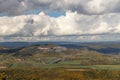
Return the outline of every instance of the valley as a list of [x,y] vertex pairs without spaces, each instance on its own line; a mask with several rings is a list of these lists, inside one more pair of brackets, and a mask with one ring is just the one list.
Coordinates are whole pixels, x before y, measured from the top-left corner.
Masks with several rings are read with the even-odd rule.
[[[44,72],[43,74],[42,72],[40,76],[44,75],[44,77],[46,76],[48,77],[45,79],[42,78],[42,80],[49,80],[51,79],[46,79],[50,77],[50,76],[47,76],[47,74],[51,75],[50,74],[51,71],[52,73],[53,71],[54,75],[62,73],[61,76],[63,76],[74,73],[78,73],[81,74],[77,79],[77,80],[81,80],[80,77],[81,75],[85,77],[89,77],[90,78],[86,80],[104,80],[97,77],[95,79],[91,79],[89,75],[93,72],[93,73],[92,77],[94,78],[93,74],[94,75],[102,75],[106,70],[106,75],[113,75],[111,74],[115,72],[116,74],[118,73],[120,73],[120,53],[119,55],[120,48],[119,43],[113,43],[106,44],[97,43],[93,44],[89,43],[85,44],[36,44],[27,46],[15,47],[0,46],[0,71],[1,73],[4,72],[12,79],[10,76],[9,72],[13,72],[12,73],[12,76],[16,74],[20,75],[21,72],[19,71],[23,71],[25,72],[25,76],[21,75],[22,76],[25,78],[29,73],[26,73],[27,71],[32,72],[36,71],[36,69],[38,70],[37,73],[42,70],[46,72],[47,72],[45,76]],[[76,77],[74,74],[73,79],[73,80],[77,78]],[[105,80],[110,80],[106,77],[104,76]],[[61,77],[62,78],[58,80],[67,80]],[[120,76],[119,74],[118,75],[116,78],[119,78]],[[31,75],[35,76],[35,74],[38,77],[35,73]],[[63,73],[64,72],[67,74],[62,75]],[[69,75],[67,78],[71,78]],[[35,78],[35,80],[38,80],[36,77]],[[110,70],[112,73],[109,73]],[[29,79],[24,79],[27,80],[31,80]],[[18,77],[13,76],[16,78]],[[91,73],[90,74],[86,74],[89,73]],[[17,71],[15,72],[12,71]],[[85,80],[87,79],[82,79]],[[84,72],[84,76],[83,74]],[[55,76],[54,78],[56,78]],[[53,78],[52,80],[54,80]],[[69,73],[70,72],[72,73]],[[98,74],[97,73],[98,71]]]

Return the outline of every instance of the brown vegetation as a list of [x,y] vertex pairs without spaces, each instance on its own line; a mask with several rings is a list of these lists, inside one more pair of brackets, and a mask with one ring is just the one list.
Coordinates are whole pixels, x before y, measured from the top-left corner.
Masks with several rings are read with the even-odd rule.
[[[69,71],[65,69],[58,68],[50,69],[41,69],[35,68],[37,69],[12,69],[2,70],[1,73],[4,73],[2,72],[6,73],[8,76],[7,75],[8,80],[119,80],[120,78],[120,71],[104,70],[93,70],[93,69],[81,71],[80,70],[76,71]],[[5,74],[3,75],[2,76],[2,77],[0,75],[0,80],[4,80],[2,79],[1,79],[4,75],[6,76]]]

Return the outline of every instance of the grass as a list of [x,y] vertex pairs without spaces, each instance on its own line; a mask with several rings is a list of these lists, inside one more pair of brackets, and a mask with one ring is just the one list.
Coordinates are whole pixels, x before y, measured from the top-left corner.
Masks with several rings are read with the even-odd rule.
[[13,64],[11,68],[15,68],[26,67],[30,67],[28,68],[32,67],[41,68],[39,67],[44,68],[57,68],[62,67],[66,68],[79,69],[91,69],[104,70],[120,70],[120,65],[86,65],[84,66],[80,65],[80,61],[63,61],[57,64],[42,64],[30,62],[32,63],[29,62],[27,63],[17,63]]
[[80,68],[81,69],[90,69],[103,70],[116,70],[120,71],[120,65],[92,65],[88,66],[73,66],[69,68],[73,68],[78,69]]
[[58,64],[62,65],[80,65],[81,61],[63,61]]
[[94,65],[90,67],[93,67],[91,68],[99,69],[112,70],[120,70],[120,65]]

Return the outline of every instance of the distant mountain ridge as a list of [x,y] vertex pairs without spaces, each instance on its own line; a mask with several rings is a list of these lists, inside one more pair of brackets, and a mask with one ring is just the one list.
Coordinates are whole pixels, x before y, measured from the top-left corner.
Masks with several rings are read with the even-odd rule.
[[46,48],[48,45],[49,44],[54,45],[55,47],[55,45],[68,48],[71,49],[86,49],[99,52],[105,54],[119,54],[120,52],[120,43],[118,42],[110,43],[112,42],[103,43],[105,42],[93,43],[85,43],[71,42],[0,42],[0,47],[1,45],[0,49],[0,53],[3,53],[1,52],[6,53],[13,53],[18,51],[22,49],[23,48],[29,47],[32,46],[43,46],[43,44]]
[[[41,44],[54,44],[59,45],[70,44],[68,45],[73,44],[71,45],[75,44],[79,45],[80,44],[90,44],[94,45],[99,44],[113,44],[111,43],[116,44],[120,44],[120,41],[111,41],[107,42],[109,41],[105,42],[67,42],[62,41],[58,42],[0,42],[0,46],[4,47],[2,46],[7,47],[21,47],[34,45]],[[76,47],[76,46],[75,45],[75,47]]]

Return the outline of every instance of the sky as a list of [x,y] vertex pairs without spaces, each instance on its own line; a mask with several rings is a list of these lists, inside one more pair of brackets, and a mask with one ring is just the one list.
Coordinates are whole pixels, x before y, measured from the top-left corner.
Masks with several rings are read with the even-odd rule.
[[98,41],[119,41],[120,39],[120,0],[0,0],[0,41],[27,41],[68,41],[73,42],[71,41],[78,42],[82,42],[87,41],[85,42]]

